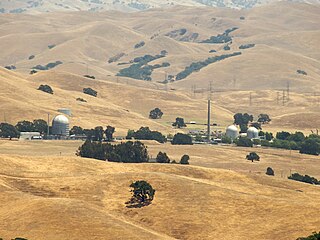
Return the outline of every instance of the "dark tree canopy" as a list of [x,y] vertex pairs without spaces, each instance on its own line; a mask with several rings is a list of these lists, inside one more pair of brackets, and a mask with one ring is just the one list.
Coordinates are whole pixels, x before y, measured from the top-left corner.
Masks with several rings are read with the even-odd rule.
[[138,208],[146,206],[150,204],[154,198],[155,192],[155,190],[147,181],[141,180],[133,183],[129,186],[133,189],[130,191],[134,194],[128,202],[126,202],[128,208]]
[[158,163],[170,163],[170,159],[165,152],[161,152],[161,151],[157,154],[156,161]]
[[258,118],[258,122],[263,124],[268,123],[271,121],[271,120],[268,114],[259,114]]
[[84,131],[84,129],[82,127],[78,126],[73,126],[70,131],[70,135],[81,135],[85,134]]
[[42,134],[46,133],[48,130],[48,125],[46,121],[42,119],[37,119],[33,121],[33,130],[36,132],[40,132]]
[[15,127],[16,127],[16,129],[20,132],[33,132],[34,130],[34,126],[32,122],[24,120],[25,121],[21,121],[17,123]]
[[253,121],[253,115],[249,115],[248,113],[241,114],[243,113],[236,113],[234,116],[234,123],[237,125],[248,125],[248,123]]
[[276,175],[274,173],[274,170],[270,167],[268,167],[266,171],[266,175],[272,176]]
[[317,234],[317,232],[313,232],[313,234],[307,237],[301,237],[296,239],[299,240],[320,240],[320,230]]
[[288,138],[289,138],[291,134],[289,132],[283,131],[282,132],[278,132],[276,135],[276,138],[282,140],[288,140]]
[[173,145],[192,145],[192,137],[189,135],[181,133],[178,133],[174,135],[172,142]]
[[245,137],[239,137],[239,138],[235,140],[235,142],[237,146],[246,147],[252,147],[253,145],[253,143],[249,138]]
[[189,155],[186,155],[186,154],[182,156],[180,162],[180,164],[183,164],[188,165],[189,163],[189,159],[190,159]]
[[186,127],[186,125],[183,118],[177,117],[176,120],[172,125],[173,126],[179,128]]
[[294,180],[307,183],[311,184],[320,185],[320,181],[315,178],[308,175],[303,175],[305,176],[298,174],[300,173],[293,173],[292,175],[288,177],[288,179]]
[[93,138],[94,141],[98,141],[101,142],[103,140],[104,136],[104,130],[102,126],[97,126],[96,128],[95,126]]
[[166,137],[159,132],[157,131],[152,131],[148,128],[150,127],[142,127],[138,130],[136,131],[130,130],[132,131],[128,131],[128,134],[126,138],[129,139],[133,138],[139,140],[155,140],[161,143],[167,142],[166,141]]
[[154,108],[156,109],[151,110],[149,116],[149,118],[154,119],[160,119],[162,117],[163,113],[159,108]]
[[301,144],[300,153],[314,155],[319,155],[320,153],[320,141],[318,139],[312,138],[308,138],[306,141]]
[[52,88],[48,85],[40,85],[38,89],[39,90],[40,90],[47,93],[52,94],[53,94],[53,92]]
[[246,159],[252,161],[252,162],[255,161],[259,161],[260,159],[259,155],[255,152],[250,152],[246,157]]
[[3,138],[10,138],[10,140],[13,138],[18,138],[19,136],[19,132],[13,125],[6,123],[0,123],[0,137]]
[[105,132],[106,137],[106,141],[111,142],[113,139],[113,133],[115,132],[115,128],[111,126],[107,126]]
[[84,88],[83,91],[83,93],[96,97],[97,97],[97,91],[96,91],[91,88]]

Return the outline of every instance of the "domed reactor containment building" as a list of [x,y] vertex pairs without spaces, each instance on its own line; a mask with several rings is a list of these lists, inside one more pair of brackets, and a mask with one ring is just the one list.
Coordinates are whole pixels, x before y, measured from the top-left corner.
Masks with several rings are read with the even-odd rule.
[[259,138],[259,133],[258,129],[257,129],[254,127],[250,127],[249,129],[248,127],[247,133],[247,137],[250,139],[255,139]]
[[58,115],[53,119],[52,124],[52,135],[63,136],[69,136],[69,121],[67,117],[63,115]]
[[226,130],[226,136],[232,139],[233,140],[237,138],[239,134],[238,132],[239,132],[237,127],[234,125],[230,125]]

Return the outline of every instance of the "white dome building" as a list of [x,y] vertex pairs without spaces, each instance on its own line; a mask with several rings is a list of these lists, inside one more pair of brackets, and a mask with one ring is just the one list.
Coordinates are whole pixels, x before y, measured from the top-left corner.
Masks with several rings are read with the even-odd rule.
[[53,119],[52,124],[52,135],[56,135],[67,136],[69,135],[69,121],[67,117],[63,115],[58,115]]
[[238,128],[234,125],[231,125],[227,127],[226,132],[226,136],[232,139],[233,140],[237,138],[239,134]]
[[250,139],[255,139],[259,138],[259,132],[257,128],[253,127],[249,127],[247,131],[247,137]]

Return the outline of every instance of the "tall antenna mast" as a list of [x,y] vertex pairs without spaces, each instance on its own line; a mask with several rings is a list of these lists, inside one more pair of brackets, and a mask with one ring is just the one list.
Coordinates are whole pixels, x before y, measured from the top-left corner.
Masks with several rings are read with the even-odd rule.
[[50,113],[48,113],[48,118],[47,131],[47,136],[49,136],[49,128],[50,130],[49,125],[50,117]]
[[287,101],[291,100],[290,99],[289,97],[290,87],[290,81],[287,81]]

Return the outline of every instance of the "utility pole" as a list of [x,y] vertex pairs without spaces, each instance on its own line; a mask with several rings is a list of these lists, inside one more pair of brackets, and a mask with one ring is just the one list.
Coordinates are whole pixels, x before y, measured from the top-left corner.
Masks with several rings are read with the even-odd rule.
[[208,117],[207,122],[208,120],[207,125],[207,139],[208,143],[210,143],[211,129],[211,125],[210,127],[211,123],[211,99],[212,85],[212,81],[210,81],[209,86],[208,102]]
[[252,92],[250,92],[249,97],[249,104],[251,107],[252,103]]
[[47,135],[48,137],[50,133],[49,132],[49,125],[50,117],[50,113],[48,113],[48,118],[47,131]]
[[280,97],[280,93],[278,91],[277,93],[277,105],[279,105]]
[[282,103],[283,107],[285,104],[285,90],[283,90]]
[[287,101],[291,100],[290,99],[289,95],[290,89],[290,81],[287,81]]

